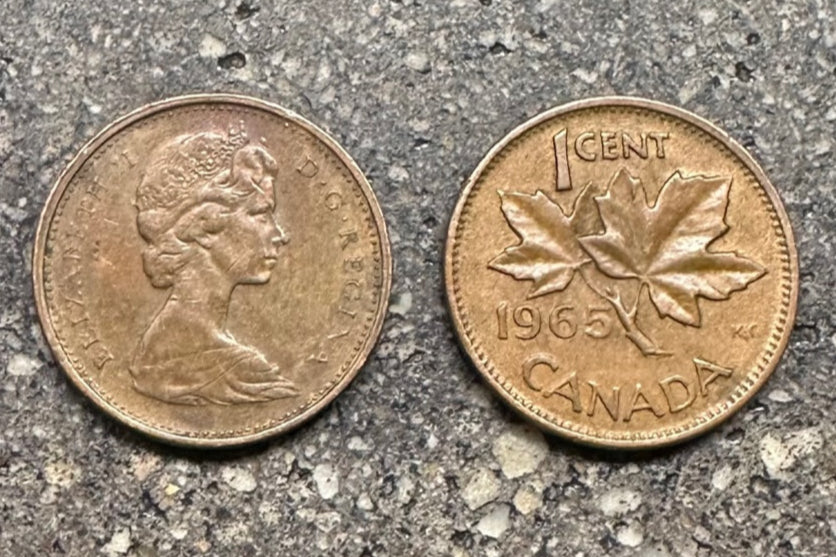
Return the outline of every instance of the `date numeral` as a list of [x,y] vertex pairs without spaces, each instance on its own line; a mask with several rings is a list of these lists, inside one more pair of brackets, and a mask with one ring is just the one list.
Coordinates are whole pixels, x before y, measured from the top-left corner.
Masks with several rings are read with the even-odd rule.
[[548,311],[543,311],[535,305],[524,304],[513,307],[507,302],[499,302],[496,310],[498,339],[505,340],[512,338],[523,340],[532,340],[542,334],[548,334],[562,340],[570,339],[580,334],[597,339],[607,338],[612,333],[613,323],[610,307],[588,307],[585,312],[568,305],[556,306]]

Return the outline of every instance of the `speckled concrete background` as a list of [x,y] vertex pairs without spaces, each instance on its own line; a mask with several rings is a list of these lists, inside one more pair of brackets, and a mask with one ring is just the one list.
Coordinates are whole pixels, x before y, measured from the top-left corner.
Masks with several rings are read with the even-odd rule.
[[[640,555],[836,555],[836,472],[834,410],[836,172],[834,166],[836,115],[836,8],[832,0],[719,0],[664,2],[451,0],[355,1],[95,1],[3,0],[0,6],[0,546],[2,556],[337,555],[353,556]],[[204,91],[239,91],[281,103],[328,129],[355,158],[373,183],[390,225],[396,269],[391,311],[378,350],[350,388],[316,420],[285,438],[228,455],[183,452],[153,443],[106,418],[72,388],[56,366],[38,331],[30,283],[30,252],[36,220],[51,184],[74,152],[108,121],[144,103],[177,94]],[[803,281],[798,321],[788,352],[773,378],[742,412],[710,435],[678,448],[641,456],[592,452],[527,429],[489,391],[462,357],[450,330],[442,296],[441,253],[447,220],[463,181],[494,141],[536,112],[570,100],[613,93],[641,95],[681,105],[715,122],[753,151],[782,194],[796,229]]]

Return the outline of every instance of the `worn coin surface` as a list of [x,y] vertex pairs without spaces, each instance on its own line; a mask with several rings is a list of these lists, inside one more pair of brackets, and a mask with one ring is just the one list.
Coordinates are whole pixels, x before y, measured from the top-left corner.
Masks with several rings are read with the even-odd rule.
[[43,210],[35,244],[33,269],[35,293],[43,330],[56,358],[78,388],[109,414],[144,433],[169,442],[192,446],[228,446],[254,441],[288,430],[314,415],[343,390],[362,366],[377,339],[387,307],[391,273],[389,245],[382,213],[367,181],[351,158],[324,132],[297,115],[256,99],[232,95],[200,95],[172,99],[143,107],[110,125],[82,149],[59,179]]
[[798,281],[797,259],[791,228],[779,197],[763,172],[743,148],[707,121],[677,108],[641,99],[612,97],[581,101],[545,112],[514,130],[490,151],[467,182],[448,228],[445,276],[449,305],[461,343],[480,372],[509,404],[546,429],[580,442],[603,447],[642,448],[674,443],[707,431],[741,407],[769,377],[785,348],[795,316]]

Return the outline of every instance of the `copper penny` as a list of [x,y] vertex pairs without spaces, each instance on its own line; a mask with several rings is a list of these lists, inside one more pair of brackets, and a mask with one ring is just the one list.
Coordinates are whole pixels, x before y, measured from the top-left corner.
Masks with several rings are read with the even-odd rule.
[[480,372],[509,404],[547,430],[581,442],[602,447],[643,448],[679,442],[709,430],[741,407],[767,380],[785,348],[795,316],[798,285],[797,257],[791,228],[780,199],[764,173],[744,149],[711,123],[678,108],[640,99],[615,97],[585,100],[547,111],[514,130],[490,151],[465,185],[448,230],[445,277],[450,308],[461,343]]
[[232,95],[196,95],[149,104],[111,124],[83,148],[60,177],[44,207],[35,242],[33,270],[36,299],[43,330],[55,356],[74,384],[108,414],[151,436],[176,444],[217,447],[251,442],[286,431],[314,415],[342,391],[361,368],[380,333],[390,290],[391,262],[385,223],[370,186],[352,159],[323,131],[292,112],[255,99]]

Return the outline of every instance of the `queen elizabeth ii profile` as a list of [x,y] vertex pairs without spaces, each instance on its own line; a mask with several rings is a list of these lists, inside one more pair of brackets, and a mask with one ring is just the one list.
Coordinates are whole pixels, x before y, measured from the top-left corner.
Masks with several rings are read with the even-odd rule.
[[289,240],[274,216],[277,162],[262,145],[251,143],[242,128],[222,133],[208,132],[179,136],[156,149],[136,191],[137,228],[145,244],[142,256],[144,270],[154,287],[169,290],[169,297],[147,326],[135,350],[130,370],[134,387],[143,394],[170,403],[189,405],[217,404],[224,405],[267,401],[299,395],[299,391],[260,351],[237,340],[225,325],[232,293],[239,284],[267,284],[282,247]]

